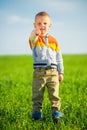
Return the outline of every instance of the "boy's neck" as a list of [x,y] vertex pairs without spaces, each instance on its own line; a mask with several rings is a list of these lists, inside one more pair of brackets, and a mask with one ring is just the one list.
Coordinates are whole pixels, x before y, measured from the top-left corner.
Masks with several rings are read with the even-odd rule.
[[45,36],[49,34],[47,33],[46,33],[42,35],[41,33],[41,36]]

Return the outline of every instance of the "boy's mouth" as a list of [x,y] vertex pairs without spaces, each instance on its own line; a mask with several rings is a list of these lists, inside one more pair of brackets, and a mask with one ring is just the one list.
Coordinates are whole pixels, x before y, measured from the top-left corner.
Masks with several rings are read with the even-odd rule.
[[39,30],[44,31],[45,31],[45,27],[43,27]]

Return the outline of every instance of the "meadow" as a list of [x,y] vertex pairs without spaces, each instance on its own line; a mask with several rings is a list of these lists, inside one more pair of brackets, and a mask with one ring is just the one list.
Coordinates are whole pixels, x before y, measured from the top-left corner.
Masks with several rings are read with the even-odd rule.
[[87,130],[87,55],[86,54],[82,55],[63,55],[64,63],[64,69],[65,67],[64,74],[64,80],[60,85],[61,108],[61,110],[63,113],[63,118],[59,123],[55,124],[53,123],[51,115],[51,108],[50,103],[48,97],[47,88],[44,95],[43,108],[43,120],[39,121],[34,121],[32,118],[32,98],[31,100],[32,94],[32,81],[33,67],[32,69],[33,62],[32,57],[28,55],[14,56],[0,56],[0,130]]

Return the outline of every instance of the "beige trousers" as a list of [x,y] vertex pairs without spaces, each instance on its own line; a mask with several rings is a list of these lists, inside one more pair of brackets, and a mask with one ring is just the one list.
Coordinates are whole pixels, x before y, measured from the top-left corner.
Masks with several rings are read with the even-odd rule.
[[59,84],[58,75],[58,71],[55,69],[49,69],[47,70],[43,68],[41,69],[38,68],[34,70],[33,77],[32,92],[33,109],[33,113],[40,112],[42,111],[42,104],[44,93],[45,87],[47,87],[48,91],[49,99],[51,103],[52,111],[52,112],[59,111],[60,109],[60,105],[59,90]]

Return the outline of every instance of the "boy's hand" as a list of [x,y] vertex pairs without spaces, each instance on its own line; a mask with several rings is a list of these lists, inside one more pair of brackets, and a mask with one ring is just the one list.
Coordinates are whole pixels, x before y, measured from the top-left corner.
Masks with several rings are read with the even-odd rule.
[[63,74],[59,74],[59,78],[58,76],[59,79],[60,84],[63,80]]
[[40,35],[41,33],[40,29],[35,29],[34,31],[35,35]]

